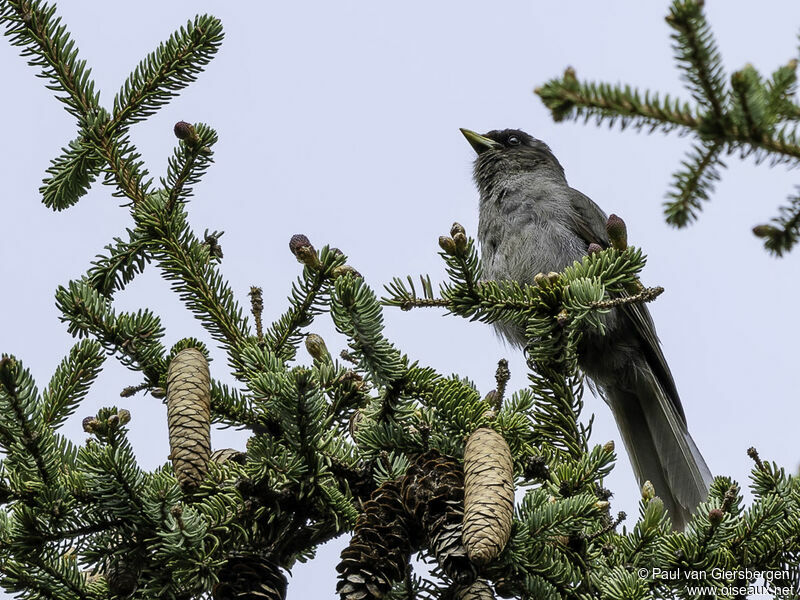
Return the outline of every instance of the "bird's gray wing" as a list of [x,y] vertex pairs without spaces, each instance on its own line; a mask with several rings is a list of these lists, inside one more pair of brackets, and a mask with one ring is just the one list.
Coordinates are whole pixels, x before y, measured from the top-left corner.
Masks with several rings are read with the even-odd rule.
[[[660,346],[652,318],[644,303],[624,304],[619,309],[620,314],[632,325],[641,343],[641,347],[650,366],[681,419],[686,422],[685,415],[674,380]],[[606,249],[610,244],[605,227],[608,218],[600,207],[588,197],[577,190],[571,189],[570,200],[573,210],[574,232],[586,241],[587,248],[590,243],[596,243]]]

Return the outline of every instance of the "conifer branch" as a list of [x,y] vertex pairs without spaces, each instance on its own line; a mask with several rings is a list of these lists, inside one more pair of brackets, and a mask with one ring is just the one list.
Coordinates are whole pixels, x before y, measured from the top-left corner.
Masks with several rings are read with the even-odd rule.
[[674,174],[673,179],[673,190],[667,194],[672,199],[663,205],[667,222],[678,227],[682,227],[695,220],[702,209],[701,201],[707,201],[713,189],[714,182],[720,179],[718,168],[725,166],[719,158],[722,150],[722,145],[718,143],[705,143],[695,147],[683,163],[684,169]]
[[60,93],[59,100],[65,104],[68,112],[81,122],[86,116],[95,112],[99,106],[99,95],[94,89],[94,84],[90,77],[91,70],[86,68],[86,61],[77,59],[77,49],[65,26],[61,24],[61,18],[55,16],[56,9],[55,5],[51,6],[37,0],[4,0],[0,6],[0,20],[5,26],[5,34],[10,38],[11,44],[22,47],[21,55],[29,58],[28,64],[41,69],[39,76],[49,80],[48,88]]
[[200,15],[182,27],[139,63],[115,97],[113,109],[115,129],[122,129],[150,117],[162,106],[178,95],[178,92],[193,82],[215,55],[223,39],[222,23],[217,18],[207,15]]
[[99,374],[105,358],[98,343],[90,340],[84,340],[73,346],[67,357],[60,364],[43,394],[40,415],[43,422],[53,427],[58,427],[68,416],[74,412],[78,405],[87,395],[91,384]]
[[[720,55],[704,13],[702,0],[673,0],[667,21],[673,29],[673,49],[688,88],[696,102],[694,107],[647,91],[643,94],[631,86],[579,82],[572,67],[567,69],[562,78],[552,80],[535,90],[556,120],[596,117],[597,122],[619,122],[623,129],[627,126],[666,131],[678,128],[681,134],[694,133],[697,139],[681,170],[675,173],[665,206],[665,216],[668,223],[678,227],[686,226],[695,220],[719,177],[719,168],[725,166],[720,157],[724,153],[739,152],[743,158],[752,154],[757,163],[769,158],[772,165],[780,163],[800,164],[800,144],[796,129],[800,114],[800,105],[796,101],[798,61],[794,59],[776,69],[766,81],[750,64],[732,74],[728,88]],[[781,208],[781,216],[775,219],[776,225],[761,225],[754,228],[754,234],[765,239],[766,249],[779,256],[791,249],[800,235],[796,207],[791,197],[790,204]]]
[[637,294],[609,299],[592,303],[591,307],[604,310],[627,304],[639,303],[642,302],[646,303],[654,300],[665,291],[663,287],[658,286],[651,288],[646,288]]
[[723,68],[718,50],[709,26],[702,11],[702,3],[695,0],[675,0],[665,21],[676,31],[672,35],[674,42],[673,49],[695,100],[710,110],[716,122],[721,123],[724,118],[723,105],[726,99]]
[[191,231],[186,220],[186,214],[181,205],[176,205],[171,213],[166,212],[166,199],[164,193],[151,196],[133,212],[138,225],[149,237],[152,256],[158,263],[166,279],[172,282],[172,287],[186,305],[198,318],[214,339],[229,349],[229,355],[234,364],[238,363],[235,349],[240,348],[249,334],[249,327],[240,307],[234,298],[233,292],[210,260],[207,250]]

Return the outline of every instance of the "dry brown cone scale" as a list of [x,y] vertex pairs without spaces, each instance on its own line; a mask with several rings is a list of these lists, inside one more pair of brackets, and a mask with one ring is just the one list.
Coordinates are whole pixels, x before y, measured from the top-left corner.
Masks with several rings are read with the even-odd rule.
[[464,545],[471,561],[478,566],[484,565],[495,559],[502,551],[509,539],[513,520],[514,498],[513,468],[511,454],[508,444],[500,434],[489,428],[480,428],[471,435],[466,444],[464,455],[465,495],[463,528],[462,532]]
[[170,363],[167,375],[167,402],[170,454],[176,478],[183,489],[195,488],[205,477],[210,456],[210,377],[208,363],[203,353],[194,348],[187,348],[177,353]]

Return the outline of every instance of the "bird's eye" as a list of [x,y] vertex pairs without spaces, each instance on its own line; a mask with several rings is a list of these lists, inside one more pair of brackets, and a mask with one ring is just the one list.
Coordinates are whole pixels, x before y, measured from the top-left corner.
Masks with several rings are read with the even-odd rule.
[[515,146],[520,145],[521,141],[520,140],[517,136],[510,136],[507,140],[508,145],[513,146]]

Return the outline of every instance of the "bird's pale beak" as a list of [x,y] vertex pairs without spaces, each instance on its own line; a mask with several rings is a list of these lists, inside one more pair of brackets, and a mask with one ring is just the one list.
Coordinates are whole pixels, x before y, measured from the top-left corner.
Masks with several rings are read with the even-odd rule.
[[480,154],[490,149],[501,146],[498,142],[467,129],[461,127],[460,130],[470,144],[477,153]]

